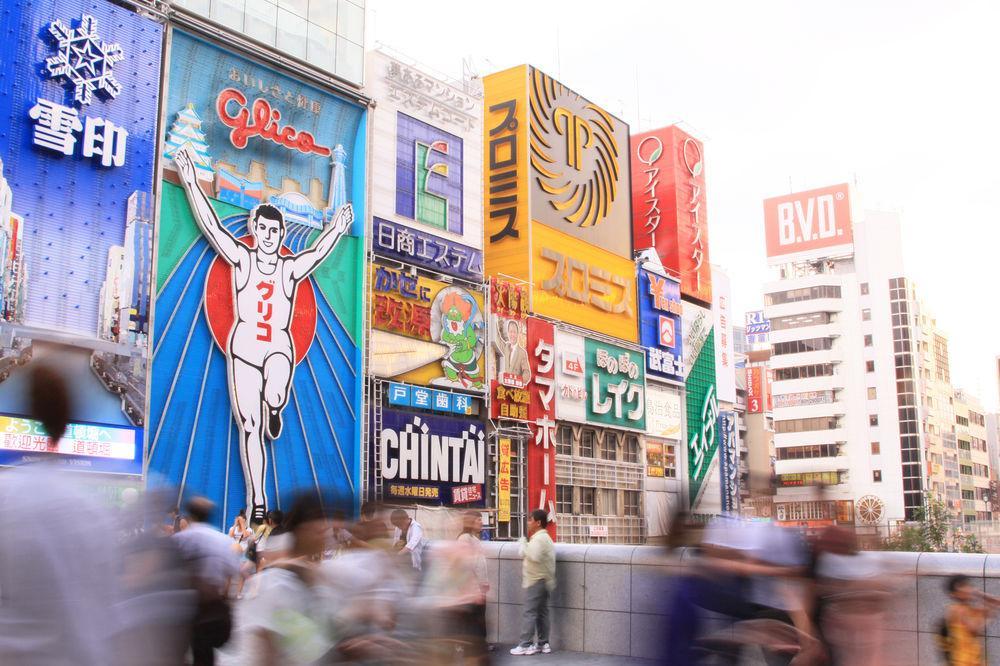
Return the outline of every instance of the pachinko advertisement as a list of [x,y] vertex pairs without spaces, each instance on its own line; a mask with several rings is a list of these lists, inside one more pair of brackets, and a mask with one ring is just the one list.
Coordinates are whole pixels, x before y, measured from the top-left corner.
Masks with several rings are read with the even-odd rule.
[[[75,469],[141,475],[145,423],[150,321],[152,217],[151,206],[156,148],[156,124],[163,29],[160,24],[103,0],[51,0],[47,2],[4,2],[0,11],[0,91],[0,114],[4,129],[0,134],[0,437],[0,465],[50,459]],[[50,442],[40,424],[21,417],[27,413],[27,376],[31,368],[42,363],[56,367],[66,377],[72,400],[70,417],[74,422],[61,442]]]
[[408,272],[382,266],[372,266],[371,323],[372,328],[370,373],[374,376],[429,386],[463,389],[481,392],[485,390],[485,347],[484,300],[480,292],[413,275]]
[[163,177],[157,250],[156,307],[148,470],[187,494],[205,495],[217,503],[226,518],[244,507],[255,520],[291,489],[312,488],[353,498],[360,494],[361,358],[363,292],[366,114],[365,108],[176,30],[172,35],[162,154]]

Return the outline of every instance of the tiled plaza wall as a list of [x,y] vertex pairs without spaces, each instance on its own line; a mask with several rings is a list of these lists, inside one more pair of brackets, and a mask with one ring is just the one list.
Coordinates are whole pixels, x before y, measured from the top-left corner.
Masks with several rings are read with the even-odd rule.
[[[555,649],[640,657],[656,657],[666,640],[671,579],[684,573],[692,563],[693,553],[683,550],[669,554],[658,547],[556,544],[558,585],[552,601],[552,644]],[[894,585],[893,604],[886,616],[885,651],[887,663],[925,666],[943,664],[933,638],[948,601],[945,586],[948,576],[961,573],[973,579],[974,585],[988,593],[1000,596],[1000,555],[992,555],[878,552]],[[490,641],[505,646],[516,644],[520,628],[522,592],[521,565],[517,543],[484,543],[487,553],[491,588],[487,612]],[[1000,664],[1000,618],[991,620],[984,643],[988,664]]]

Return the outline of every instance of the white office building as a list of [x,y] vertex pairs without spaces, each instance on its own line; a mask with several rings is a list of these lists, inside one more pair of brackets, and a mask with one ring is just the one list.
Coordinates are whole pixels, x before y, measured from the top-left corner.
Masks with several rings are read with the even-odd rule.
[[888,525],[912,517],[923,500],[922,449],[915,381],[915,348],[917,315],[913,310],[912,286],[904,275],[898,214],[868,212],[853,221],[853,248],[836,247],[830,254],[776,264],[780,279],[765,285],[765,316],[771,322],[776,480],[775,515],[779,521],[817,526],[835,522],[856,524],[862,533],[884,533]]

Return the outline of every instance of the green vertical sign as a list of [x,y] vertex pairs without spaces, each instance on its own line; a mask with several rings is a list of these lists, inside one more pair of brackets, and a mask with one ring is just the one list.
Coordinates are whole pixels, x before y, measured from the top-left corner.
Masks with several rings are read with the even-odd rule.
[[645,430],[645,360],[642,353],[587,338],[585,342],[585,377],[587,396],[587,420],[593,423],[641,430]]
[[703,483],[718,449],[717,424],[719,412],[716,390],[715,347],[713,331],[709,329],[703,345],[690,368],[686,381],[687,449],[689,484],[689,497],[692,508],[698,498]]

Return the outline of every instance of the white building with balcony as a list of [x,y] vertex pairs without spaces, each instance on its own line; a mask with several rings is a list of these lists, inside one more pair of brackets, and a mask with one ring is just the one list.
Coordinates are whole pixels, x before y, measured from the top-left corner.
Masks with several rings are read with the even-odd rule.
[[819,525],[839,522],[874,528],[912,517],[922,502],[922,451],[914,377],[916,361],[911,349],[917,318],[909,310],[908,288],[903,269],[899,218],[895,214],[869,212],[854,222],[854,251],[779,265],[779,279],[765,285],[765,316],[771,323],[776,484],[775,513],[778,520]]

